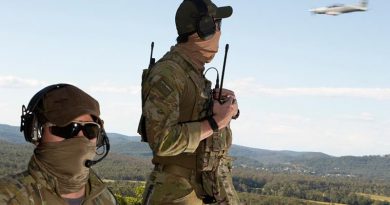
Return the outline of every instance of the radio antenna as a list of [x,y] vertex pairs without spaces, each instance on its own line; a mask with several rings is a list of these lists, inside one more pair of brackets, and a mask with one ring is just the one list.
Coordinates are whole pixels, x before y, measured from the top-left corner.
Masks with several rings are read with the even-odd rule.
[[150,58],[149,67],[148,68],[154,67],[153,66],[155,63],[155,58],[153,58],[153,52],[154,46],[154,42],[152,42],[151,45],[151,49]]
[[226,44],[225,48],[225,52],[223,64],[222,74],[221,78],[221,82],[219,90],[219,95],[218,100],[221,104],[221,98],[223,86],[224,78],[226,64],[228,49],[229,51],[229,44]]

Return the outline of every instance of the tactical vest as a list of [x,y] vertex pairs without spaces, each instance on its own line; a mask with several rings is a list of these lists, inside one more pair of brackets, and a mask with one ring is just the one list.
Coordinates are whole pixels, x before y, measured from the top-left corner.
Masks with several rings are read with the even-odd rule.
[[[192,65],[179,52],[172,50],[174,51],[169,52],[161,59],[157,62],[155,66],[150,69],[144,70],[142,86],[142,104],[143,106],[151,86],[147,83],[145,83],[147,79],[151,79],[153,75],[153,70],[158,66],[164,67],[168,66],[174,68],[179,76],[184,79],[188,79],[183,93],[181,93],[179,107],[180,111],[179,118],[179,123],[199,121],[205,120],[208,116],[212,116],[212,95],[211,82],[205,78],[202,74],[198,73]],[[155,164],[173,164],[199,171],[214,171],[218,166],[220,158],[225,155],[232,142],[231,131],[229,126],[210,137],[200,143],[195,153],[183,153],[176,156],[153,156],[152,162]],[[141,118],[138,130],[144,140],[147,140],[147,130],[145,130],[145,121]],[[142,132],[142,126],[144,130]]]

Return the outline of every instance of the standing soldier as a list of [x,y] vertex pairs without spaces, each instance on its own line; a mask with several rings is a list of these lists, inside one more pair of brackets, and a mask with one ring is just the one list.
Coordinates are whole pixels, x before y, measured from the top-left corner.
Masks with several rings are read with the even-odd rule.
[[[109,150],[109,144],[107,136],[103,128],[103,121],[99,118],[100,112],[98,102],[88,94],[73,85],[65,84],[56,84],[47,87],[35,94],[29,103],[27,108],[23,107],[21,128],[27,141],[36,145],[34,152],[28,165],[28,170],[22,173],[0,179],[0,204],[15,205],[36,205],[40,204],[55,205],[113,205],[117,202],[112,194],[90,167],[104,158]],[[101,158],[94,160],[97,147],[105,146],[105,153]]]
[[143,197],[143,204],[163,204],[198,205],[206,203],[229,204],[236,205],[240,202],[233,186],[231,172],[231,158],[227,155],[232,142],[232,133],[229,126],[231,119],[239,114],[234,92],[226,89],[222,89],[223,103],[216,100],[219,93],[219,89],[211,90],[211,83],[203,75],[205,63],[209,63],[214,57],[218,50],[222,19],[231,16],[232,10],[231,6],[218,7],[209,0],[184,0],[178,8],[175,20],[178,33],[177,44],[153,66],[143,74],[142,91],[143,110],[139,128],[139,132],[144,140],[148,142],[153,152],[153,157],[152,161],[155,167],[147,183]]

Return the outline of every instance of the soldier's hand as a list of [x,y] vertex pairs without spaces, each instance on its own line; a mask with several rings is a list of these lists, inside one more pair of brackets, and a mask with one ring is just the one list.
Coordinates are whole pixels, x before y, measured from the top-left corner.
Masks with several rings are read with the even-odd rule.
[[236,102],[235,104],[235,97],[229,96],[227,96],[226,101],[222,104],[221,104],[216,100],[214,100],[213,110],[214,116],[213,116],[218,125],[219,129],[221,129],[227,126],[230,122],[232,118],[238,111],[238,106]]
[[[221,97],[221,101],[225,101],[228,96],[229,98],[229,96],[234,98],[235,100],[235,95],[233,91],[226,89],[223,88],[222,91]],[[219,88],[215,89],[213,91],[213,98],[216,100],[220,99],[219,98],[219,94],[220,90]]]
[[[221,102],[218,102],[223,104],[226,101],[227,97],[233,97],[233,104],[237,104],[237,100],[234,91],[233,91],[226,89],[222,89],[221,100]],[[216,100],[218,100],[219,96],[219,93],[220,89],[218,88],[213,90],[213,98]],[[237,112],[233,115],[233,119],[237,119],[239,115],[238,104],[237,107]]]

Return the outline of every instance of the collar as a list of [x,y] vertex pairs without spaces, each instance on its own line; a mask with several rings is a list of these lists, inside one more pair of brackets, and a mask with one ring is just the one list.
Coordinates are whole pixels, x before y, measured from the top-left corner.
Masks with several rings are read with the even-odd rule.
[[177,45],[171,47],[171,49],[169,53],[180,56],[186,63],[190,65],[191,69],[192,69],[198,74],[203,75],[203,71],[205,70],[204,64],[202,65],[196,64],[183,48],[178,47]]
[[[61,196],[58,190],[58,185],[56,177],[55,177],[44,171],[39,165],[39,164],[35,158],[35,155],[33,155],[30,160],[29,164],[28,165],[28,171],[38,184],[42,185],[45,188],[51,190],[51,191],[56,193],[60,198]],[[87,201],[92,200],[98,196],[107,188],[106,186],[101,180],[93,171],[91,168],[88,181],[86,185],[86,190],[85,201]]]

